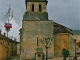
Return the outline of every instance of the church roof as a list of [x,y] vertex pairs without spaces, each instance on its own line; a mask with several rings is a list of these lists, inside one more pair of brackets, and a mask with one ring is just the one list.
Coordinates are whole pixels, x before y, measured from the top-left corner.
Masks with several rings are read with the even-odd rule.
[[32,2],[44,2],[48,0],[27,0],[25,1]]
[[72,32],[70,31],[73,31],[69,28],[62,25],[55,22],[53,23],[54,27],[54,33],[68,33],[72,34]]

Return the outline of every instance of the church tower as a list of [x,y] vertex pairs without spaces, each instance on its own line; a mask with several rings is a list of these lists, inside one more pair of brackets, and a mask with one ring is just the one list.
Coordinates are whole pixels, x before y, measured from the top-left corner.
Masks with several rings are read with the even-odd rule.
[[[22,24],[22,28],[20,34],[20,39],[21,45],[20,43],[21,48],[20,52],[21,51],[20,59],[23,60],[27,59],[25,60],[29,59],[27,60],[34,59],[35,59],[36,48],[39,47],[43,49],[44,55],[46,52],[46,50],[43,44],[42,43],[41,41],[40,43],[41,38],[44,38],[42,37],[47,38],[52,38],[53,37],[53,20],[49,20],[48,17],[48,12],[46,10],[48,1],[46,0],[25,0],[26,6],[26,10],[23,16]],[[49,51],[48,54],[49,54],[48,58],[53,58],[54,50],[54,45],[53,47],[54,42],[53,44],[53,38],[52,41],[50,48],[47,50]],[[38,38],[38,43],[37,40],[37,36]]]
[[47,0],[25,0],[26,4],[26,11],[24,15],[24,18],[22,19],[27,20],[48,20],[48,14],[46,10],[47,2]]

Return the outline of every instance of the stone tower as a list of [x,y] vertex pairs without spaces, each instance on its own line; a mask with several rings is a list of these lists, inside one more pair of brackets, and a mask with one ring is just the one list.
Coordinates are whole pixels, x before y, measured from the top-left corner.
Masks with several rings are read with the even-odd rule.
[[[44,37],[47,38],[52,38],[53,36],[53,20],[49,20],[48,17],[48,12],[46,11],[47,3],[49,1],[45,0],[25,0],[26,6],[26,11],[23,16],[22,24],[22,28],[20,34],[21,32],[20,36],[21,44],[21,52],[20,59],[22,60],[27,59],[31,59],[35,58],[36,48],[39,47],[42,48],[44,53],[46,52],[44,51],[46,51],[44,46],[40,41],[40,39]],[[53,58],[54,48],[53,43],[54,45],[53,40],[50,47],[48,50],[49,51],[48,54],[49,54],[48,58]],[[37,36],[39,41],[38,42],[38,47],[37,45]]]

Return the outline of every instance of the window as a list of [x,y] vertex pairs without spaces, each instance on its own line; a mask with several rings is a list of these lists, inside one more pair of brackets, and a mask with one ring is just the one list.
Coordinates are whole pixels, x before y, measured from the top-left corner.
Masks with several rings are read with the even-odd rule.
[[32,4],[32,12],[34,12],[34,4]]
[[41,12],[41,5],[39,5],[39,12]]

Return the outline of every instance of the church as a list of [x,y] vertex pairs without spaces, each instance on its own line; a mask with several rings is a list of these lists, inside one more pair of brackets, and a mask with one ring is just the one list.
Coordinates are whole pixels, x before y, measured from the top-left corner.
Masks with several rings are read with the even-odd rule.
[[48,1],[46,0],[25,0],[26,8],[26,10],[23,16],[22,24],[22,28],[20,30],[20,48],[21,46],[20,51],[20,59],[22,60],[26,60],[24,59],[29,60],[31,60],[37,58],[36,60],[41,60],[43,59],[38,59],[38,53],[41,54],[47,55],[46,54],[46,45],[45,47],[44,44],[47,45],[48,43],[46,44],[42,42],[41,43],[42,39],[44,42],[44,38],[46,39],[50,39],[51,40],[50,45],[48,48],[48,57],[46,58],[51,59],[53,59],[55,57],[62,56],[61,53],[63,48],[67,48],[65,49],[69,50],[70,54],[70,56],[74,56],[74,42],[72,36],[71,29],[64,26],[53,21],[54,20],[49,20],[48,17],[48,13],[46,9],[47,9],[47,5]]

